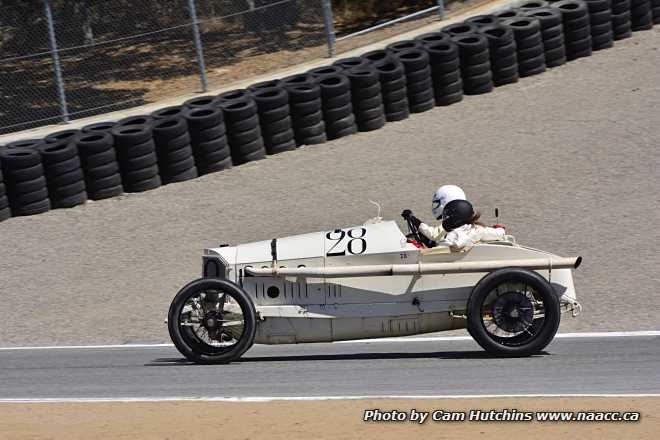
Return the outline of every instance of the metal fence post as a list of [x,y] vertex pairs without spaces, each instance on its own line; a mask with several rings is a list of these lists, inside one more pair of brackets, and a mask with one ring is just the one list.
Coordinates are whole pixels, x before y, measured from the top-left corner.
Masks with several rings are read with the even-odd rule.
[[58,95],[58,100],[62,121],[62,122],[67,123],[69,122],[69,116],[64,83],[62,74],[54,23],[51,5],[49,0],[43,0],[44,10],[47,22],[49,43],[53,64],[55,78]]
[[327,40],[328,52],[328,56],[331,58],[335,56],[335,40],[334,21],[331,0],[322,0],[322,4],[324,21],[325,31]]
[[444,1],[445,0],[437,0],[439,15],[440,19],[444,19],[445,12]]
[[203,52],[203,48],[198,23],[195,0],[188,0],[189,11],[192,22],[192,26],[197,58],[200,71],[200,79],[202,88],[202,92],[206,92],[208,89],[208,84],[206,74],[206,70]]

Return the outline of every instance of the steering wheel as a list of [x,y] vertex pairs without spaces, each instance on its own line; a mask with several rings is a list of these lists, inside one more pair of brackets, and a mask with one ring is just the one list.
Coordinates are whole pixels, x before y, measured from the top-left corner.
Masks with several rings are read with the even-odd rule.
[[405,219],[408,226],[409,232],[406,238],[411,238],[410,235],[414,239],[419,243],[423,244],[426,248],[434,247],[435,243],[419,232],[418,228],[411,222],[410,217],[411,216],[407,216],[403,218]]

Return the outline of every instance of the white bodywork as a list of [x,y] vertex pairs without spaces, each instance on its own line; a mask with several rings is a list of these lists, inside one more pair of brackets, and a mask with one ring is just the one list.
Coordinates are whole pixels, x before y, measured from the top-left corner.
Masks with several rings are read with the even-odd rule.
[[[409,242],[393,220],[343,229],[299,235],[277,239],[276,244],[277,263],[273,262],[271,240],[205,250],[204,265],[219,263],[217,276],[239,284],[248,293],[255,305],[259,318],[255,342],[266,344],[320,342],[366,338],[399,336],[464,328],[467,300],[473,288],[488,272],[400,274],[350,276],[296,275],[248,276],[249,269],[310,268],[316,274],[330,268],[335,272],[346,266],[410,265],[420,267],[436,263],[461,263],[559,258],[549,253],[515,244],[512,236],[506,241],[478,244],[466,252],[453,252],[449,247],[440,245],[430,249],[420,249]],[[549,281],[568,310],[578,307],[570,268],[535,270]]]

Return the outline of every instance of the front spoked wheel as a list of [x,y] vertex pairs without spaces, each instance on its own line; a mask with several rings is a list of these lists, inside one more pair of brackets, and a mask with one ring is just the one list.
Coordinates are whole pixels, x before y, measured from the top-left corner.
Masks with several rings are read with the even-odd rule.
[[554,338],[560,322],[560,304],[557,296],[548,282],[536,272],[517,268],[508,268],[493,272],[482,279],[474,289],[468,302],[468,330],[475,340],[487,351],[495,354],[511,356],[527,356],[543,350]]
[[226,363],[236,360],[250,347],[254,341],[256,330],[256,311],[250,298],[239,286],[225,280],[204,278],[191,282],[179,291],[171,304],[168,316],[168,327],[171,339],[178,350],[188,359],[194,362],[207,364]]

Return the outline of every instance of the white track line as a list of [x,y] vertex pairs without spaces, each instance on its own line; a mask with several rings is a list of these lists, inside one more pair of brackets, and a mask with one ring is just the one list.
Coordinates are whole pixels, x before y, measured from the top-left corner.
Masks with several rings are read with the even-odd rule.
[[633,398],[660,397],[660,394],[601,394],[583,394],[486,394],[464,395],[366,395],[332,396],[279,396],[257,397],[152,397],[102,398],[37,398],[15,399],[0,399],[0,403],[78,403],[155,402],[186,401],[195,402],[262,402],[285,401],[321,401],[344,400],[423,400],[446,399],[484,399],[507,398]]
[[[173,347],[173,344],[120,344],[118,345],[83,345],[61,346],[38,346],[16,347],[0,347],[0,351],[25,350],[43,350],[66,349],[132,349]],[[447,342],[472,340],[471,336],[431,336],[429,337],[404,337],[382,338],[340,341],[334,342],[336,344],[384,343],[401,342]],[[562,339],[595,338],[645,337],[660,336],[660,330],[654,330],[652,331],[637,331],[603,332],[565,333],[556,334],[555,338]]]

